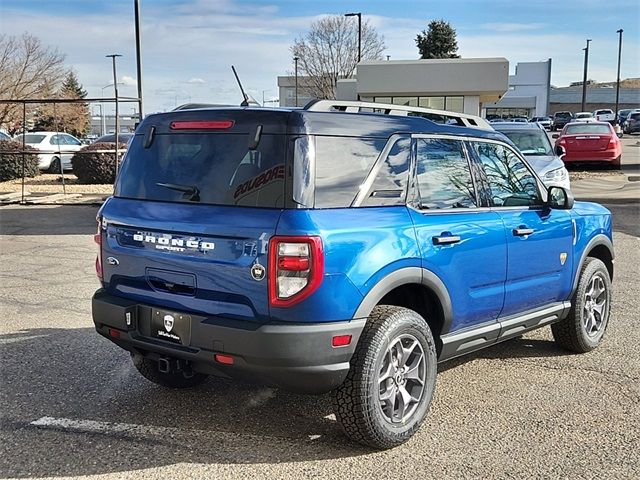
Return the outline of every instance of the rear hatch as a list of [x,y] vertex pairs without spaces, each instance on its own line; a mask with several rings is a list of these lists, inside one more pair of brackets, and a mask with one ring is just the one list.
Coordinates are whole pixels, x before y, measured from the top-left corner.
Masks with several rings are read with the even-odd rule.
[[102,208],[102,257],[104,286],[109,293],[178,312],[191,312],[240,320],[263,322],[268,319],[268,292],[266,275],[259,275],[267,265],[267,243],[274,233],[284,204],[286,115],[282,113],[237,110],[221,111],[210,110],[175,113],[148,117],[131,142],[116,183],[115,194]]

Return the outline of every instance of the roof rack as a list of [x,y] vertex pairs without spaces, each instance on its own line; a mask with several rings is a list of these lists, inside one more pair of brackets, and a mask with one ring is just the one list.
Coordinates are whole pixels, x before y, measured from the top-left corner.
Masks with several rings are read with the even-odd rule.
[[419,116],[440,123],[445,123],[450,125],[494,131],[493,127],[484,119],[478,116],[442,110],[402,105],[357,101],[329,100],[316,100],[309,103],[303,108],[308,111],[328,112],[335,111],[351,113],[374,113],[401,116]]

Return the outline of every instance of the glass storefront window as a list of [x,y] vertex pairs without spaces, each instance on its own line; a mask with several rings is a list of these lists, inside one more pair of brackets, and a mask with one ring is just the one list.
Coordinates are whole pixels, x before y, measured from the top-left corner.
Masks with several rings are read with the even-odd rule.
[[445,97],[419,97],[419,106],[422,107],[441,110],[445,110]]
[[418,97],[393,97],[392,99],[392,103],[397,105],[414,106],[418,106]]
[[374,100],[374,102],[379,103],[384,103],[388,104],[392,103],[392,98],[390,97],[375,97]]
[[446,97],[446,103],[445,108],[446,110],[460,113],[464,113],[464,97],[460,96],[456,96],[454,97]]

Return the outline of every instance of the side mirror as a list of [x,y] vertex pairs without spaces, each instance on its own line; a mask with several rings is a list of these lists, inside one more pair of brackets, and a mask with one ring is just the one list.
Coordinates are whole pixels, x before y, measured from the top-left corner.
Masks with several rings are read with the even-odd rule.
[[573,208],[574,202],[574,197],[571,191],[563,187],[557,186],[550,186],[547,191],[548,195],[547,205],[553,209],[563,209],[568,210]]
[[560,157],[566,154],[566,152],[565,148],[561,145],[556,145],[554,149],[555,154],[559,157]]
[[553,134],[552,137],[554,139],[555,139],[559,138],[559,134],[555,133],[557,134]]

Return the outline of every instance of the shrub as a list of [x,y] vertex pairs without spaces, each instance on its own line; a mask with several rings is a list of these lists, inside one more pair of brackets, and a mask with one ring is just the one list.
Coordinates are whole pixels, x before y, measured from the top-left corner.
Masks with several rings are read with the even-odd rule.
[[[115,143],[111,142],[95,143],[83,148],[72,157],[71,161],[74,173],[77,177],[79,183],[86,184],[112,184],[115,180],[115,160],[114,155]],[[126,149],[127,145],[124,143],[120,143],[120,151]]]
[[[21,178],[23,173],[23,155],[21,152],[23,149],[23,145],[17,141],[7,140],[0,140],[0,181],[6,181]],[[40,174],[38,166],[38,157],[37,153],[24,153],[24,173],[25,177],[33,177]],[[25,144],[24,151],[37,152],[37,150]]]

